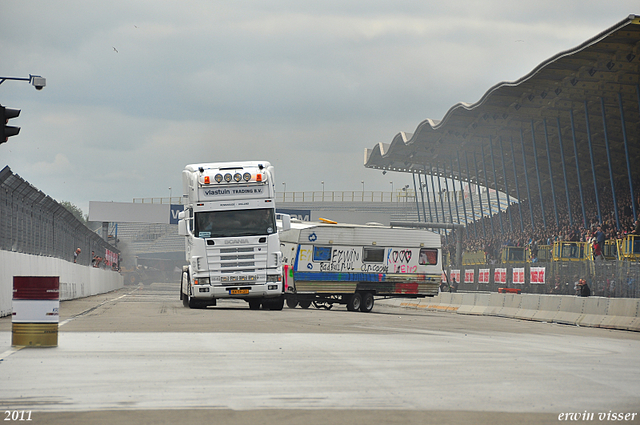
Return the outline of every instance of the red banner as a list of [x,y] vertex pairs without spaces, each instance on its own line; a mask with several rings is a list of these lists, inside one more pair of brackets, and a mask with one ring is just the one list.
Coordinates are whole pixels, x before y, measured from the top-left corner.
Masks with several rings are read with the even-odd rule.
[[474,283],[475,279],[475,270],[471,269],[472,270],[465,270],[464,282],[467,283]]
[[452,283],[455,278],[456,283],[457,282],[460,283],[460,270],[451,270],[450,273],[450,282],[448,283]]
[[494,283],[498,283],[502,284],[506,283],[506,268],[496,268],[494,272]]
[[490,269],[479,269],[479,283],[488,284],[490,280],[489,278],[490,276]]
[[512,280],[514,284],[524,284],[525,282],[525,269],[523,268],[513,268],[513,278]]
[[545,282],[545,267],[531,267],[530,270],[530,283],[533,284],[544,284]]

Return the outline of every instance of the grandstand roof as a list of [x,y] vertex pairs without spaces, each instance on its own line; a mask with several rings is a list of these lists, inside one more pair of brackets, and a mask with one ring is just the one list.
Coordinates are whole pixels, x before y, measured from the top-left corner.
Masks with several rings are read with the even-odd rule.
[[[636,166],[640,158],[640,16],[632,15],[573,49],[561,52],[540,64],[528,74],[514,82],[501,82],[490,88],[479,101],[473,104],[459,103],[452,106],[440,121],[427,119],[420,123],[413,134],[400,132],[388,143],[379,143],[370,149],[365,149],[365,167],[376,169],[447,176],[484,185],[487,178],[488,186],[516,197],[515,178],[519,181],[521,200],[527,196],[524,190],[524,156],[533,198],[538,196],[536,158],[543,195],[551,195],[550,179],[554,179],[554,187],[564,196],[563,157],[570,191],[577,188],[576,157],[577,153],[582,183],[593,186],[592,163],[589,146],[591,140],[598,187],[610,187],[606,146],[608,142],[614,180],[628,182],[627,166],[622,119],[625,123],[626,136],[633,178],[640,178],[640,167]],[[473,163],[474,152],[477,158],[478,176]],[[467,170],[465,152],[470,165]]]

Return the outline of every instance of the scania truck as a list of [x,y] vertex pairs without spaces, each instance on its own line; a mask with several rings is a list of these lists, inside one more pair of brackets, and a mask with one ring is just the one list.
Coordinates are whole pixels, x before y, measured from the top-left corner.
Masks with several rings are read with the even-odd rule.
[[274,310],[282,310],[284,301],[284,291],[282,279],[282,258],[278,232],[276,227],[274,167],[268,161],[251,161],[190,164],[182,171],[184,211],[179,212],[178,233],[185,237],[185,248],[188,265],[183,267],[180,289],[180,298],[186,308],[202,308],[216,305],[216,300],[233,298],[247,301],[251,310],[263,308]]

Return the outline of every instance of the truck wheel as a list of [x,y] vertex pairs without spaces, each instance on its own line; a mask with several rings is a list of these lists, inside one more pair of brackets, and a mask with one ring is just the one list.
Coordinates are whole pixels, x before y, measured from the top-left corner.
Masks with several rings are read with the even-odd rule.
[[370,312],[373,308],[374,304],[374,298],[372,293],[371,292],[367,292],[363,294],[362,298],[362,302],[360,307],[360,311],[366,313]]
[[261,299],[250,299],[248,302],[251,310],[259,310],[261,305]]
[[189,294],[187,303],[189,308],[194,309],[199,309],[206,308],[206,304],[204,304],[196,300],[192,297]]
[[294,297],[287,297],[286,302],[287,306],[292,309],[296,307],[298,304],[298,302],[296,298]]
[[360,293],[354,293],[349,299],[348,303],[347,304],[347,310],[350,311],[356,311],[360,309],[361,307],[362,301],[362,297]]
[[280,296],[280,297],[273,299],[269,300],[267,307],[270,310],[276,311],[280,311],[283,309],[284,305],[284,296]]
[[302,309],[308,309],[310,306],[311,305],[311,301],[305,300],[303,301],[299,301],[299,304]]

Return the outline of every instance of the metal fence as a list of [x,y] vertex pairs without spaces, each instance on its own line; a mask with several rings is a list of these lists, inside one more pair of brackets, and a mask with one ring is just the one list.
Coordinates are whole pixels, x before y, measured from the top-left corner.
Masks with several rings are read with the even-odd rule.
[[[451,267],[447,268],[447,273],[451,277],[451,270],[460,270],[460,280],[458,289],[464,291],[496,291],[500,288],[507,287],[520,289],[524,293],[576,295],[574,285],[580,279],[586,280],[593,296],[636,298],[640,297],[640,263],[633,261],[613,261],[549,262],[514,264],[479,265],[464,265],[460,268]],[[530,267],[545,267],[544,283],[530,283]],[[513,268],[524,269],[525,284],[513,284]],[[506,282],[500,283],[495,277],[495,269],[506,269],[505,277]],[[489,271],[489,283],[480,283],[480,269]],[[465,271],[473,270],[473,281],[465,281]]]
[[87,227],[63,206],[28,183],[6,166],[0,172],[0,249],[28,254],[54,257],[73,261],[75,248],[82,248],[76,263],[87,265],[91,264],[91,252],[95,251],[95,255],[106,258],[108,252],[117,254],[120,252]]

